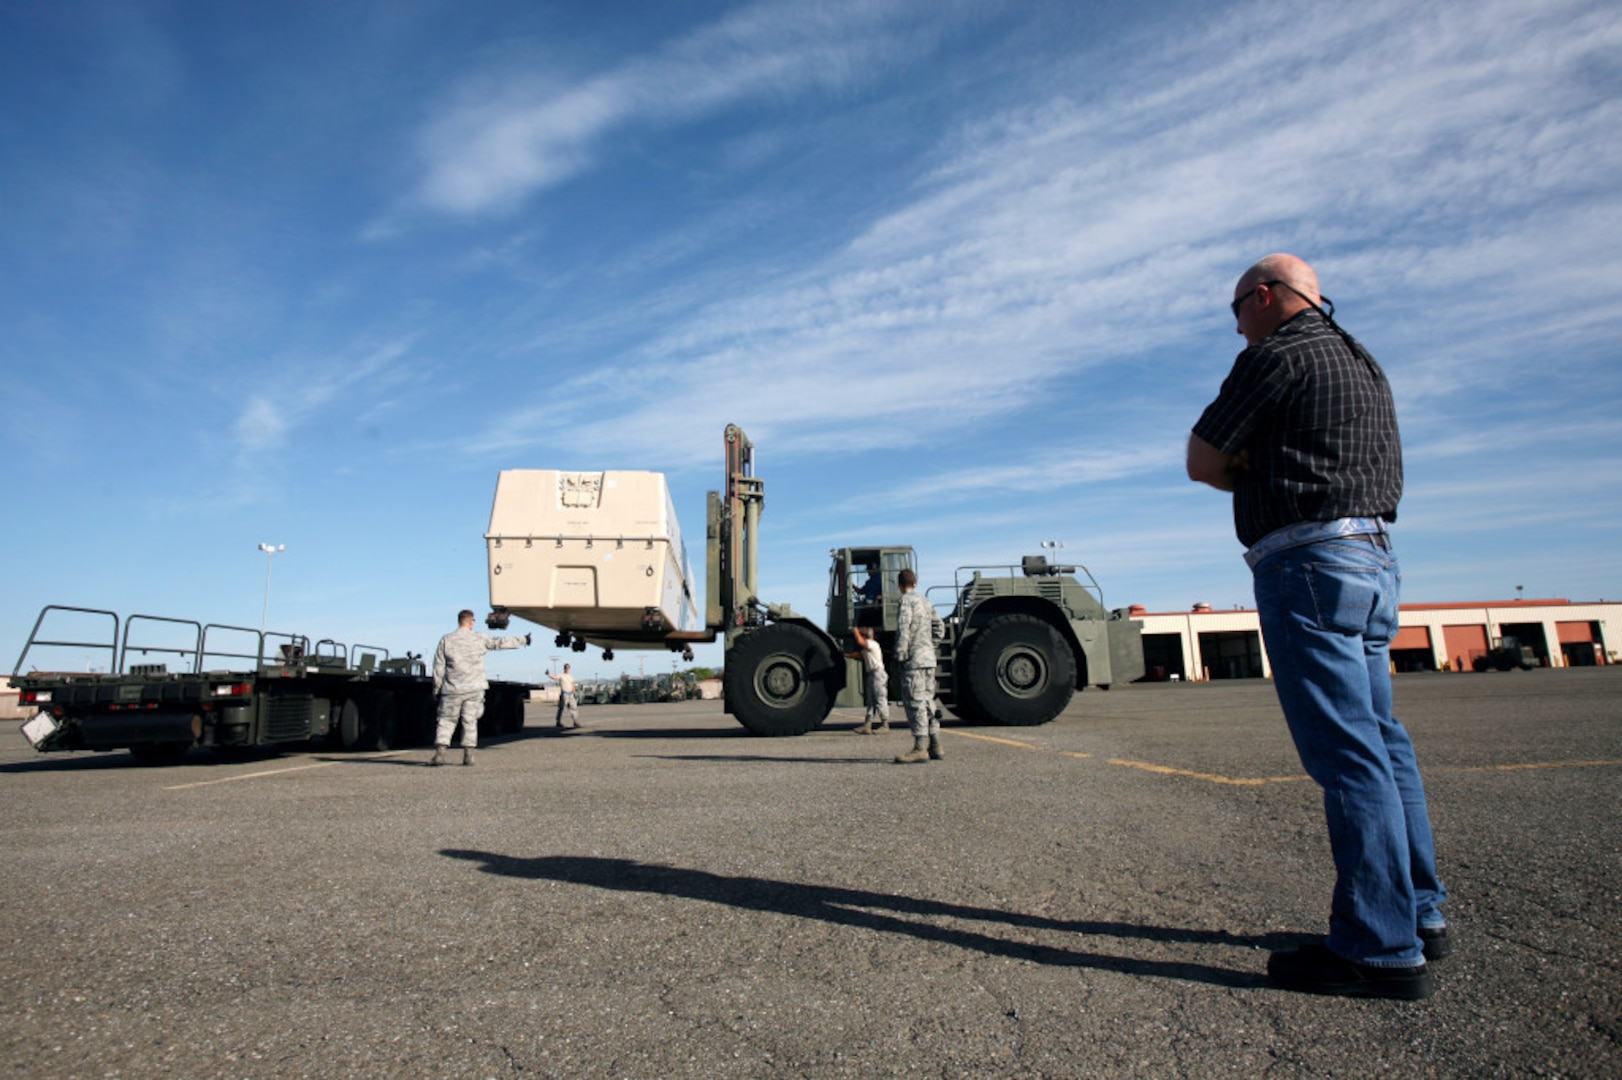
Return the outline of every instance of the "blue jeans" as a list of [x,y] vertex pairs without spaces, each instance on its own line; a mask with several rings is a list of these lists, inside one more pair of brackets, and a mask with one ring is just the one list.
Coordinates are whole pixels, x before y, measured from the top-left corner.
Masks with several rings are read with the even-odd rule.
[[1445,925],[1439,909],[1447,894],[1438,878],[1424,790],[1410,738],[1393,714],[1388,650],[1397,630],[1401,569],[1393,553],[1361,539],[1334,539],[1287,549],[1265,557],[1253,571],[1261,627],[1279,699],[1304,769],[1322,787],[1331,848],[1337,874],[1326,946],[1345,959],[1375,967],[1411,967],[1424,963],[1415,928]]

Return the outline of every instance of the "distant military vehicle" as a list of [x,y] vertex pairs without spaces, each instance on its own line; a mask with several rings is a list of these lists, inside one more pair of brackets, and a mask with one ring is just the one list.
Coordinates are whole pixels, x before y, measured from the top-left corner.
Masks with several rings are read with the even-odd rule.
[[580,683],[577,688],[577,703],[581,705],[589,705],[604,704],[612,701],[613,685],[594,681]]
[[1472,667],[1475,672],[1484,672],[1489,670],[1508,671],[1516,669],[1530,670],[1538,666],[1537,655],[1531,647],[1522,644],[1513,636],[1494,638],[1488,652],[1473,659]]
[[636,676],[622,675],[610,699],[613,704],[642,704],[659,701],[658,679],[654,676]]
[[690,673],[672,673],[671,675],[660,678],[660,700],[666,702],[679,702],[698,699],[700,696],[696,678]]

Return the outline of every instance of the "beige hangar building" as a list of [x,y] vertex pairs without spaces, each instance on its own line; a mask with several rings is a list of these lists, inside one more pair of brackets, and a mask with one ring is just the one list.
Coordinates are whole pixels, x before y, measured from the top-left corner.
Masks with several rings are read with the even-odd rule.
[[[1400,630],[1390,652],[1394,672],[1435,671],[1473,671],[1473,664],[1500,638],[1513,638],[1533,651],[1540,666],[1551,667],[1603,665],[1622,662],[1622,603],[1538,599],[1401,605]],[[1131,617],[1142,621],[1146,679],[1194,680],[1272,677],[1255,609],[1215,610],[1202,602],[1186,612],[1150,613],[1134,606]]]

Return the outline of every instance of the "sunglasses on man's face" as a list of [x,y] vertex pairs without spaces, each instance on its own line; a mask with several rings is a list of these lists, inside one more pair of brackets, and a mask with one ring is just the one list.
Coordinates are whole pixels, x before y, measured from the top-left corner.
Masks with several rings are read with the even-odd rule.
[[1236,321],[1239,316],[1240,309],[1244,302],[1252,296],[1263,286],[1271,288],[1284,284],[1277,280],[1260,282],[1250,290],[1235,298],[1231,303],[1231,310]]

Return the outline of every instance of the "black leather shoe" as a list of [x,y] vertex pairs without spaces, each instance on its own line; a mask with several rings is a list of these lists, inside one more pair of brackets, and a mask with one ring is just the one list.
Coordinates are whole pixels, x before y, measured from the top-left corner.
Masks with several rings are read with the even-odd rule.
[[1426,927],[1418,927],[1418,936],[1422,944],[1424,957],[1428,961],[1438,961],[1452,954],[1452,945],[1448,928],[1443,926],[1434,928]]
[[1434,994],[1434,981],[1428,968],[1423,965],[1411,968],[1378,968],[1354,963],[1333,953],[1324,944],[1312,943],[1294,950],[1271,953],[1268,964],[1268,977],[1273,984],[1281,988],[1300,992],[1338,996],[1417,1000],[1427,999]]

